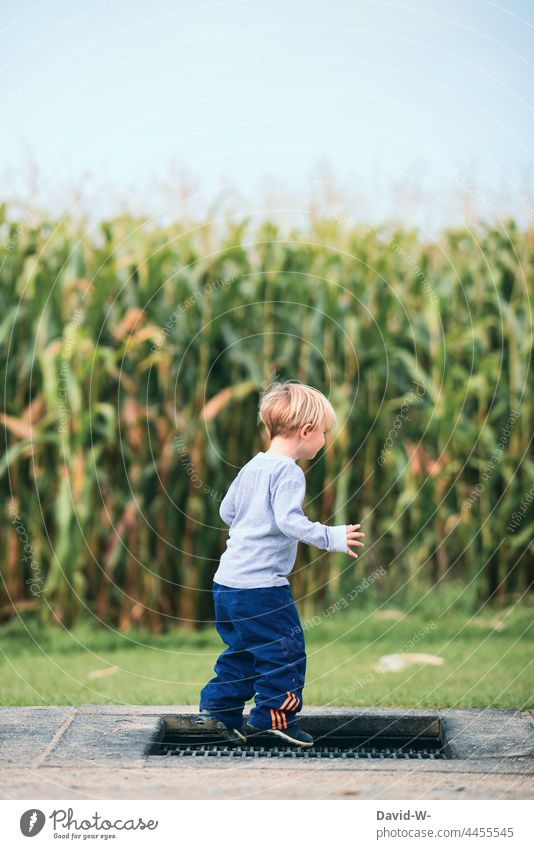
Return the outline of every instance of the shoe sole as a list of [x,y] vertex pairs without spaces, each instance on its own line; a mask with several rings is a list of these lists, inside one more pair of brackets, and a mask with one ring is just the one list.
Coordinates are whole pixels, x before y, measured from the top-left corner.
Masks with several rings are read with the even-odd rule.
[[271,729],[254,729],[256,734],[264,734],[268,736],[275,736],[280,737],[295,746],[302,747],[309,747],[313,746],[314,741],[308,742],[298,741],[279,730]]
[[[242,733],[236,729],[220,728],[210,728],[207,723],[196,723],[197,727],[203,727],[216,734],[220,734],[222,741],[230,743],[247,743],[247,737]],[[230,736],[232,733],[234,736]]]
[[242,742],[246,744],[247,742],[247,737],[239,731],[236,729],[232,729],[235,734],[239,739]]

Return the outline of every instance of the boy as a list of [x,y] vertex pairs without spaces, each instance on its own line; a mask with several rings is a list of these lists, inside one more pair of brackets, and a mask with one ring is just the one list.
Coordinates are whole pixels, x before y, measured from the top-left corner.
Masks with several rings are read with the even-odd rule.
[[305,493],[305,475],[295,460],[314,458],[325,442],[325,434],[335,421],[335,412],[326,397],[316,389],[296,382],[273,383],[261,400],[259,414],[271,441],[269,449],[254,456],[241,470],[230,486],[220,505],[220,516],[229,527],[229,538],[213,580],[213,592],[217,631],[228,647],[219,657],[214,668],[216,675],[201,690],[197,724],[215,732],[225,742],[239,743],[248,740],[242,727],[244,703],[254,696],[255,702],[248,723],[250,732],[266,734],[293,746],[310,747],[314,738],[298,727],[297,714],[302,708],[302,690],[305,678],[306,656],[302,629],[287,577],[294,565],[299,540],[331,552],[345,552],[354,558],[359,557],[350,546],[363,546],[359,525],[328,526],[308,520],[301,508]]

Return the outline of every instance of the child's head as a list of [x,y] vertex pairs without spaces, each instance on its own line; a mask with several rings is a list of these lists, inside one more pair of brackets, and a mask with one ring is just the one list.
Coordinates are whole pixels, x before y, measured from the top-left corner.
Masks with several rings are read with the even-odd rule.
[[336,421],[334,409],[326,397],[319,391],[307,385],[297,382],[288,381],[283,383],[276,382],[270,385],[261,399],[259,409],[259,419],[264,425],[271,440],[286,440],[291,443],[296,458],[311,459],[325,443],[325,432],[329,430]]

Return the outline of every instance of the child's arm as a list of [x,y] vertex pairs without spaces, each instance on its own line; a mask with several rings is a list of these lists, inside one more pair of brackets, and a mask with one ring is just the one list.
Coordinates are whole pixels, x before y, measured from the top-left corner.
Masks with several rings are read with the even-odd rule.
[[330,526],[324,525],[319,522],[312,522],[306,517],[301,508],[304,499],[306,484],[305,477],[300,467],[296,467],[296,472],[282,475],[273,485],[271,491],[271,501],[276,523],[281,532],[287,536],[313,545],[318,548],[333,552],[347,552],[347,525]]
[[219,514],[225,523],[230,526],[236,514],[235,497],[235,487],[237,479],[236,477],[232,482],[226,494],[221,502],[219,510]]

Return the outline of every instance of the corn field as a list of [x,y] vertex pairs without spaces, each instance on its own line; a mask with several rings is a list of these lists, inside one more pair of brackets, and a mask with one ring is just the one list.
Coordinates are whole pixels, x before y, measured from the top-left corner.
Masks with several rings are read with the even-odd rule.
[[260,393],[271,380],[297,379],[323,390],[333,404],[339,421],[316,459],[300,463],[307,476],[306,513],[313,522],[362,524],[367,544],[358,560],[300,545],[291,585],[305,613],[342,596],[382,567],[372,589],[384,600],[421,597],[446,585],[475,589],[478,603],[504,604],[525,597],[534,575],[534,495],[532,342],[534,230],[521,231],[514,221],[443,232],[437,242],[424,242],[418,232],[391,224],[376,228],[323,217],[310,220],[307,231],[283,231],[271,221],[226,223],[220,232],[213,223],[162,226],[125,216],[88,228],[69,220],[17,221],[4,206],[0,211],[0,353],[3,443],[0,450],[2,621],[24,612],[69,628],[83,616],[124,630],[140,625],[159,633],[177,625],[195,627],[211,619],[210,584],[228,532],[218,515],[220,501],[239,468],[268,443],[256,417]]

